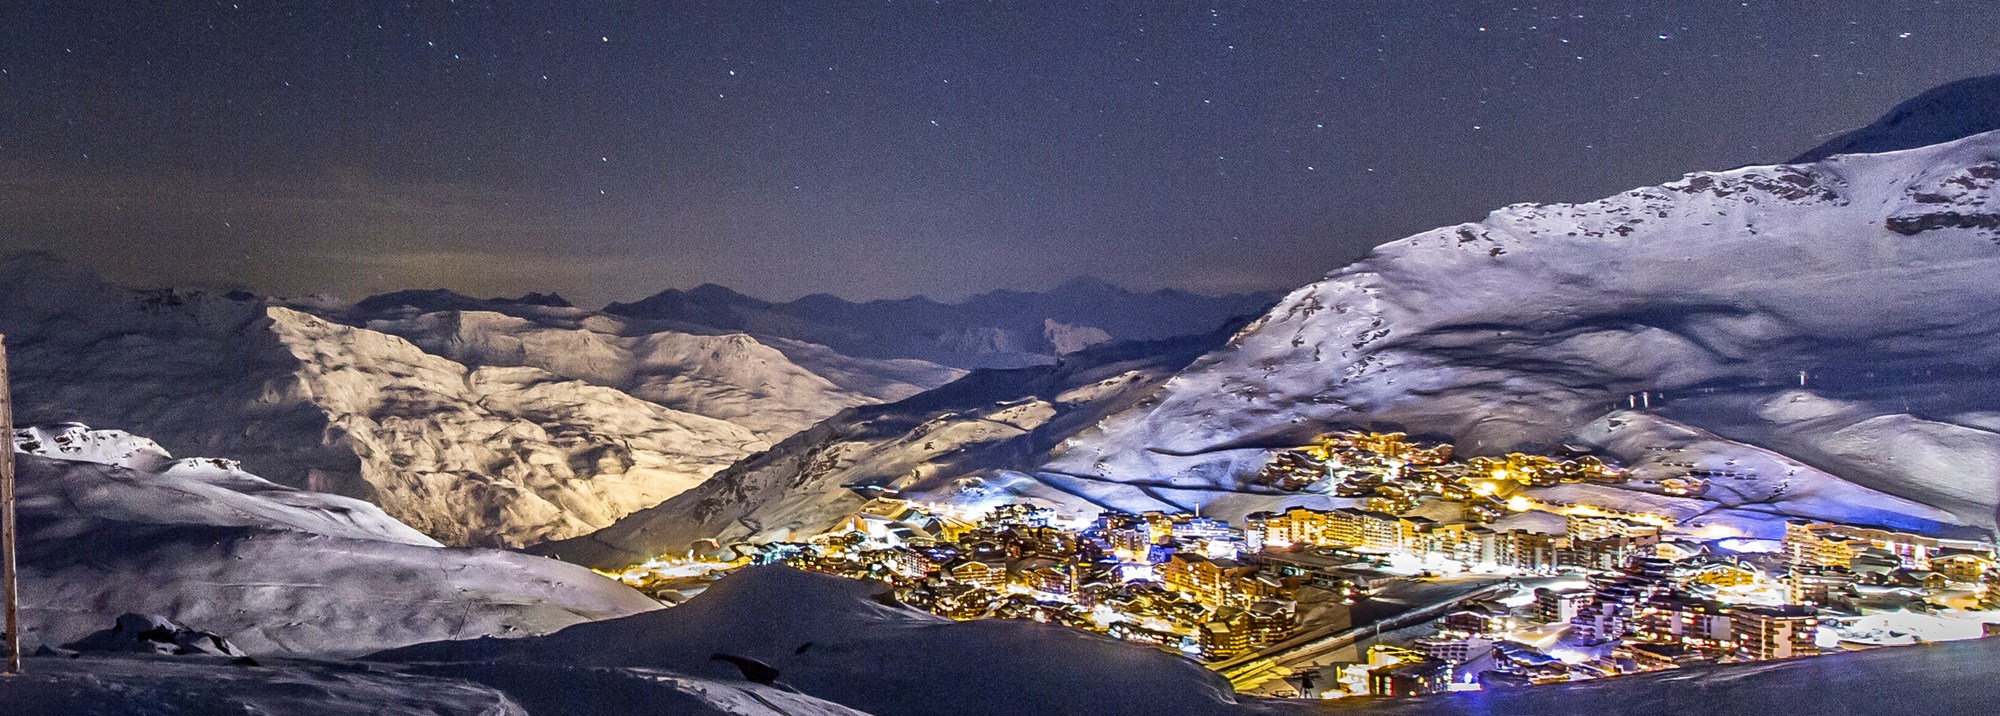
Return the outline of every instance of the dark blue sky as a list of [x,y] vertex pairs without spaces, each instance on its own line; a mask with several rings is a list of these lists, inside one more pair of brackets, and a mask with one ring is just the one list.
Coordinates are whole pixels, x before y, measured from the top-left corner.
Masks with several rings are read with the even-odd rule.
[[821,291],[862,298],[1044,287],[1071,276],[1209,291],[1294,287],[1362,254],[1369,246],[1518,201],[1584,200],[1696,170],[1782,160],[1936,83],[2000,70],[2000,4],[1982,1],[1109,3],[703,2],[124,3],[8,3],[0,15],[0,249],[46,248],[78,256],[129,283],[238,285],[281,294],[327,291],[351,297],[387,289],[442,286],[485,295],[553,290],[591,303],[712,281],[774,299]]

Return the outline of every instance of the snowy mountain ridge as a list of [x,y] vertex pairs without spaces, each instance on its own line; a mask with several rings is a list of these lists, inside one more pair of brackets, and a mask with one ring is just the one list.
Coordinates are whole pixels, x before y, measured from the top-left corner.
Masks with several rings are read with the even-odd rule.
[[1898,105],[1871,124],[1835,137],[1791,160],[1793,164],[1816,162],[1838,154],[1878,153],[1908,149],[1946,142],[1985,132],[2000,130],[2000,74],[1958,80],[1936,87]]
[[877,358],[915,358],[963,368],[1006,368],[1053,363],[1060,356],[1099,343],[1117,340],[1154,340],[1205,333],[1231,319],[1264,309],[1275,297],[1258,293],[1206,296],[1170,289],[1143,293],[1127,290],[1100,280],[1078,278],[1043,292],[998,290],[946,304],[923,297],[855,302],[820,293],[781,303],[759,300],[710,283],[687,291],[668,290],[639,301],[608,305],[607,314],[666,320],[752,334],[762,339],[782,337],[828,346],[846,355]]
[[[1747,532],[1770,533],[1772,519],[1786,515],[1936,529],[1993,530],[2000,503],[2000,433],[1990,415],[2000,318],[1987,310],[2000,296],[2000,132],[1919,149],[1710,173],[1578,205],[1511,205],[1476,223],[1445,227],[1383,245],[1369,256],[1293,293],[1219,349],[1168,380],[1154,398],[1091,429],[1045,467],[1044,475],[1083,478],[1092,503],[1157,508],[1166,487],[1196,501],[1257,492],[1245,482],[1271,448],[1296,444],[1317,433],[1348,427],[1390,428],[1453,440],[1464,455],[1543,449],[1594,438],[1621,461],[1641,463],[1645,441],[1606,440],[1602,432],[1635,422],[1617,414],[1646,402],[1646,417],[1706,434],[1718,460],[1759,451],[1786,461],[1782,474],[1765,474],[1744,499],[1703,500],[1693,511]],[[1630,490],[1599,488],[1604,500],[1652,500]]]

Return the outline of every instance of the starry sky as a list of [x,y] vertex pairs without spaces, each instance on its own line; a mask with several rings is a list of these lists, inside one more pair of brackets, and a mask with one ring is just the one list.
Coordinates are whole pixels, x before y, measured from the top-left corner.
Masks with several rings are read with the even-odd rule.
[[6,2],[0,21],[0,251],[39,249],[74,257],[123,282],[359,296],[391,289],[445,287],[485,296],[554,290],[588,305],[712,281],[775,300],[821,291],[857,299],[1043,288],[1077,275],[1138,288],[1176,287],[1205,292],[1293,288],[1404,234],[1472,219],[1513,201],[1582,201],[1693,171],[1783,160],[1936,84],[2000,69],[2000,2],[1875,0],[1566,2],[749,2],[118,2]]

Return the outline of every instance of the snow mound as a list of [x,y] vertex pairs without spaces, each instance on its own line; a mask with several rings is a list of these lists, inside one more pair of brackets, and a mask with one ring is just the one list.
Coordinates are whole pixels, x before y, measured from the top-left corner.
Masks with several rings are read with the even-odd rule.
[[1072,713],[1242,713],[1253,708],[1237,700],[1225,679],[1191,662],[1153,649],[1067,628],[1017,621],[955,622],[881,602],[870,584],[771,566],[750,568],[732,574],[684,605],[640,616],[581,625],[545,637],[427,644],[375,655],[370,659],[399,662],[537,665],[544,664],[661,669],[722,681],[742,678],[734,666],[709,658],[719,652],[756,659],[779,669],[778,681],[808,695],[882,715]]
[[586,620],[639,613],[659,606],[633,590],[573,565],[497,550],[443,548],[366,502],[287,488],[234,470],[191,471],[179,462],[163,473],[81,460],[57,460],[17,453],[23,639],[28,645],[72,643],[128,612],[152,614],[212,631],[251,654],[351,654],[441,638],[544,633]]
[[10,714],[91,714],[95,716],[239,716],[250,714],[278,716],[529,716],[529,712],[490,687],[463,681],[381,672],[345,665],[292,664],[267,666],[238,665],[210,659],[106,656],[76,659],[27,658],[23,675],[0,679],[0,710]]

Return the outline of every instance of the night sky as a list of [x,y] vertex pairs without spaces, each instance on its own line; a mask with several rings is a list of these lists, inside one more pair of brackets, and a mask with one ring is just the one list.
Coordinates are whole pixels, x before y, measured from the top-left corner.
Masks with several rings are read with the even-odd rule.
[[0,17],[0,250],[44,249],[79,258],[126,283],[245,287],[280,294],[444,287],[485,295],[555,290],[589,305],[712,281],[772,299],[823,291],[857,299],[925,294],[946,299],[998,287],[1037,289],[1083,274],[1130,286],[1219,291],[1294,287],[1361,255],[1369,246],[1520,201],[1585,200],[1693,171],[1783,160],[1937,83],[2000,70],[2000,3],[1854,0],[1539,3],[761,2],[115,2],[12,2]]

